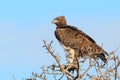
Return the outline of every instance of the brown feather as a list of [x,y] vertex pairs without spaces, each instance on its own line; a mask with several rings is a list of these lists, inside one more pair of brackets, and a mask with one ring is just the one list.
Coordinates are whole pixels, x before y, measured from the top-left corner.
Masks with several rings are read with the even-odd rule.
[[101,47],[96,44],[94,40],[82,31],[77,29],[78,28],[68,25],[67,24],[65,18],[65,17],[58,17],[54,19],[54,20],[58,18],[59,18],[60,22],[58,22],[56,23],[57,27],[55,33],[56,38],[58,39],[60,43],[67,47],[71,47],[70,48],[75,50],[75,51],[77,50],[79,54],[76,54],[78,58],[79,57],[90,56],[90,57],[96,55],[98,57],[105,63],[107,62],[107,58],[106,60],[105,55],[106,54],[108,55],[106,51],[104,51]]

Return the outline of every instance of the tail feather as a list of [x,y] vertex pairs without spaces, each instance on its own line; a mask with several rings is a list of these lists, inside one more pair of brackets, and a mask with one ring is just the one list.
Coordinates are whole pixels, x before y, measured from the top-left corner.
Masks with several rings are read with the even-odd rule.
[[107,61],[107,60],[104,54],[102,53],[100,54],[98,54],[97,57],[101,59],[106,65]]

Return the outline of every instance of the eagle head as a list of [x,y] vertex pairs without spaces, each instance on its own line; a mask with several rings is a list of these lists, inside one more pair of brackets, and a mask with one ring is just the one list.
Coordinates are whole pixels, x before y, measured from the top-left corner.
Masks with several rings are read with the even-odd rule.
[[52,23],[56,24],[58,28],[59,27],[63,27],[67,25],[67,23],[65,17],[66,16],[58,16],[60,17],[55,17],[57,18],[53,19]]

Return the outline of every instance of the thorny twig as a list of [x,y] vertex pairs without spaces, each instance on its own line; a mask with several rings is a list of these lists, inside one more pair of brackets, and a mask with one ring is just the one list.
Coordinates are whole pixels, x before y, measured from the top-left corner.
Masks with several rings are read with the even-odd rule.
[[83,77],[86,73],[87,75],[87,72],[90,70],[92,62],[91,64],[91,57],[89,60],[89,65],[87,69],[86,69],[82,75]]
[[[46,43],[46,41],[44,41],[45,46],[48,51],[54,58],[59,65],[60,69],[63,74],[67,76],[71,76],[71,80],[72,79],[84,78],[82,77],[86,75],[84,74],[87,74],[87,72],[94,66],[90,64],[93,64],[90,62],[92,62],[90,58],[89,63],[89,65],[87,69],[86,68],[84,72],[83,73],[83,74],[80,74],[79,71],[81,70],[80,67],[79,67],[77,71],[77,76],[79,73],[79,76],[75,77],[75,78],[69,73],[64,69],[64,67],[59,61],[58,57],[55,55],[54,56],[54,52],[50,50],[51,45],[51,43],[49,47]],[[106,73],[111,72],[112,75],[112,73],[114,69],[113,68],[111,69],[112,68],[107,69],[104,73],[102,70],[102,67],[96,66],[98,68],[97,71],[98,72],[98,71],[101,73],[98,73],[98,76],[97,78],[100,79],[106,79],[102,76],[105,76]],[[114,72],[115,76],[115,80],[116,80],[117,76],[118,77],[117,73],[117,69],[115,69],[115,74]],[[117,68],[118,67],[120,62],[116,63],[114,64],[116,64],[115,67]],[[116,52],[119,47],[118,48],[110,54],[112,55],[111,56]],[[109,77],[107,75],[108,79],[106,77],[107,80],[111,78],[111,76],[110,74]],[[112,58],[113,57],[110,57],[110,61]],[[79,63],[76,64],[79,66]],[[114,62],[116,62],[115,59]],[[115,55],[114,57],[116,58]],[[84,62],[83,61],[83,63],[84,63]],[[69,65],[69,67],[70,67],[70,66]],[[72,65],[72,67],[73,67],[73,66]]]
[[64,69],[64,65],[61,64],[57,56],[55,54],[54,56],[54,51],[50,50],[50,48],[51,46],[47,44],[45,40],[43,40],[44,44],[44,45],[50,54],[51,54],[58,64],[62,73],[68,77],[72,79],[75,77],[72,75]]
[[[46,77],[47,73],[48,74],[54,75],[54,80],[62,80],[62,77],[63,79],[65,75],[66,76],[68,80],[109,80],[113,79],[115,80],[120,79],[120,74],[118,74],[118,68],[120,68],[120,57],[115,55],[115,53],[120,47],[119,47],[110,53],[108,57],[107,58],[108,62],[105,66],[107,67],[103,67],[105,68],[99,66],[99,62],[93,61],[92,61],[90,57],[88,64],[89,63],[88,65],[87,63],[88,67],[85,67],[86,63],[88,59],[85,58],[83,62],[81,62],[78,60],[77,64],[72,64],[68,65],[67,69],[66,67],[65,69],[66,65],[63,65],[60,61],[58,57],[59,56],[56,56],[54,52],[56,50],[52,50],[52,45],[53,41],[50,42],[50,44],[47,44],[45,40],[42,42],[44,42],[44,46],[50,55],[54,58],[58,65],[57,66],[55,65],[50,66],[52,67],[47,67],[47,68],[46,70],[43,66],[41,69],[42,69],[42,73],[41,74],[35,73],[33,73],[34,78],[38,77],[39,78],[43,80],[47,80]],[[78,76],[74,77],[74,74],[72,74],[67,70],[71,69],[73,69],[71,68],[76,69],[76,73],[77,75]],[[91,74],[88,72],[92,70],[90,69],[96,69],[96,73],[95,70],[93,74]],[[57,78],[56,76],[58,75],[62,76],[58,79]],[[95,63],[98,63],[98,66],[95,65]],[[49,72],[50,68],[52,71],[53,72]],[[34,79],[29,79],[32,80]],[[83,74],[80,74],[81,73]]]

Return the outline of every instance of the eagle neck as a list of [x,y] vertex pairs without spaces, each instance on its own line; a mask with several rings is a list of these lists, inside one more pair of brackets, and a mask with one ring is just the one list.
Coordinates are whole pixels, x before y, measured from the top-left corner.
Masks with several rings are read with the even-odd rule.
[[68,28],[68,26],[57,26],[57,28],[55,29],[62,28]]
[[64,23],[59,24],[61,23],[57,24],[56,23],[57,28],[62,28],[66,26],[68,25],[66,23],[62,24]]

